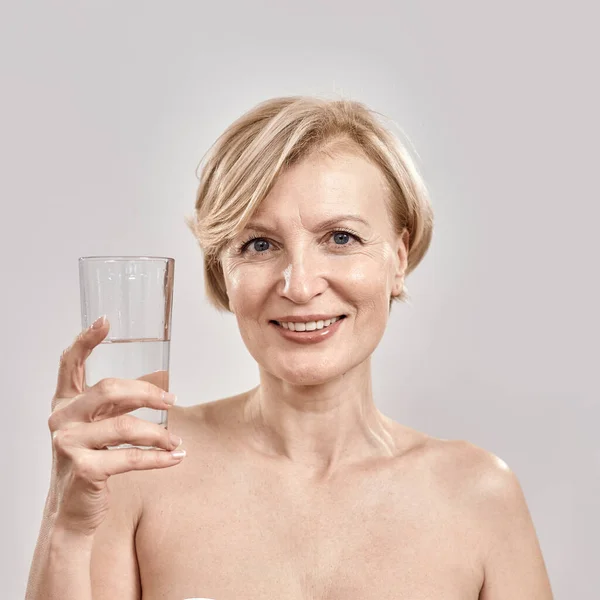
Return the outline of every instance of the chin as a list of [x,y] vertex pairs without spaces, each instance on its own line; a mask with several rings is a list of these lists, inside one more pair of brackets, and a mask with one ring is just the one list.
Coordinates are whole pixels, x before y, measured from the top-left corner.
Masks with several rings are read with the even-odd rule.
[[290,373],[272,373],[277,377],[282,380],[291,385],[300,386],[313,386],[325,384],[341,374],[331,375],[324,373],[315,372],[314,370],[309,370],[307,371],[297,371]]
[[276,358],[265,365],[265,369],[273,376],[286,382],[291,385],[320,385],[336,379],[344,375],[353,366],[338,356],[336,360],[332,361],[324,361],[322,358],[314,357],[313,361],[309,356],[304,360],[293,359],[288,362],[281,361],[281,357]]

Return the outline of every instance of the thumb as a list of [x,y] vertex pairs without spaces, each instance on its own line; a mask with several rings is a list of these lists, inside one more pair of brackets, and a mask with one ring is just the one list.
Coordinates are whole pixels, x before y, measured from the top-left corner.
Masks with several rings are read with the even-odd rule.
[[69,347],[62,352],[60,359],[56,389],[51,408],[54,409],[58,401],[65,398],[72,398],[83,392],[85,388],[85,362],[95,347],[105,339],[110,329],[110,325],[105,316],[99,319],[89,328],[80,333]]

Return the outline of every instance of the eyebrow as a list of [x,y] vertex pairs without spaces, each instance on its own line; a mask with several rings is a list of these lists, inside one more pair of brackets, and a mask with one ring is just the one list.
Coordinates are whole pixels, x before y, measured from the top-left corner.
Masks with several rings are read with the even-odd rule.
[[[315,231],[322,231],[331,227],[338,225],[342,222],[349,221],[360,223],[370,228],[370,224],[363,218],[357,215],[348,214],[346,215],[338,215],[325,220],[318,224]],[[277,232],[272,228],[264,225],[258,222],[251,222],[246,225],[245,230],[254,230],[272,234]]]

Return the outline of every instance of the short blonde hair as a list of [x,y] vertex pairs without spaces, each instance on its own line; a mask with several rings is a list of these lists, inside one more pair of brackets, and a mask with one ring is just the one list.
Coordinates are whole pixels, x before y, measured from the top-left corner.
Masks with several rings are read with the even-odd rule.
[[[345,99],[331,100],[304,96],[274,97],[259,104],[232,123],[216,141],[203,158],[194,216],[185,219],[203,251],[204,259],[205,289],[210,303],[220,310],[230,311],[220,258],[221,252],[245,226],[268,194],[282,171],[314,152],[322,152],[332,157],[336,152],[359,152],[378,166],[384,176],[390,198],[389,210],[396,231],[400,234],[406,229],[409,235],[407,275],[416,268],[427,251],[432,237],[433,215],[425,184],[401,141],[381,122],[381,115],[358,102]],[[407,295],[405,289],[398,295],[390,298],[390,310],[393,300],[406,301]]]

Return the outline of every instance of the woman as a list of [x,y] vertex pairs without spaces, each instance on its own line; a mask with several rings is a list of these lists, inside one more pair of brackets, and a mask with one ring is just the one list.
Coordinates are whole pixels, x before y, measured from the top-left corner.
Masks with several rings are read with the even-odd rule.
[[[371,384],[371,356],[384,333],[393,300],[405,300],[404,280],[425,255],[432,235],[432,213],[423,183],[398,141],[363,104],[292,96],[265,101],[236,121],[215,144],[202,169],[194,219],[187,220],[204,252],[207,295],[216,307],[234,313],[244,342],[259,366],[260,385],[237,396],[194,406],[169,408],[169,431],[124,413],[140,406],[165,408],[169,399],[149,381],[106,380],[84,390],[83,362],[109,332],[105,321],[81,335],[63,355],[49,425],[53,439],[53,478],[30,578],[28,598],[181,600],[186,598],[239,599],[422,599],[547,600],[552,595],[535,531],[517,478],[498,457],[467,442],[440,440],[395,422],[375,408]],[[122,442],[157,446],[165,450],[103,450]],[[173,431],[183,438],[183,447],[173,456],[181,440],[168,438]]]

